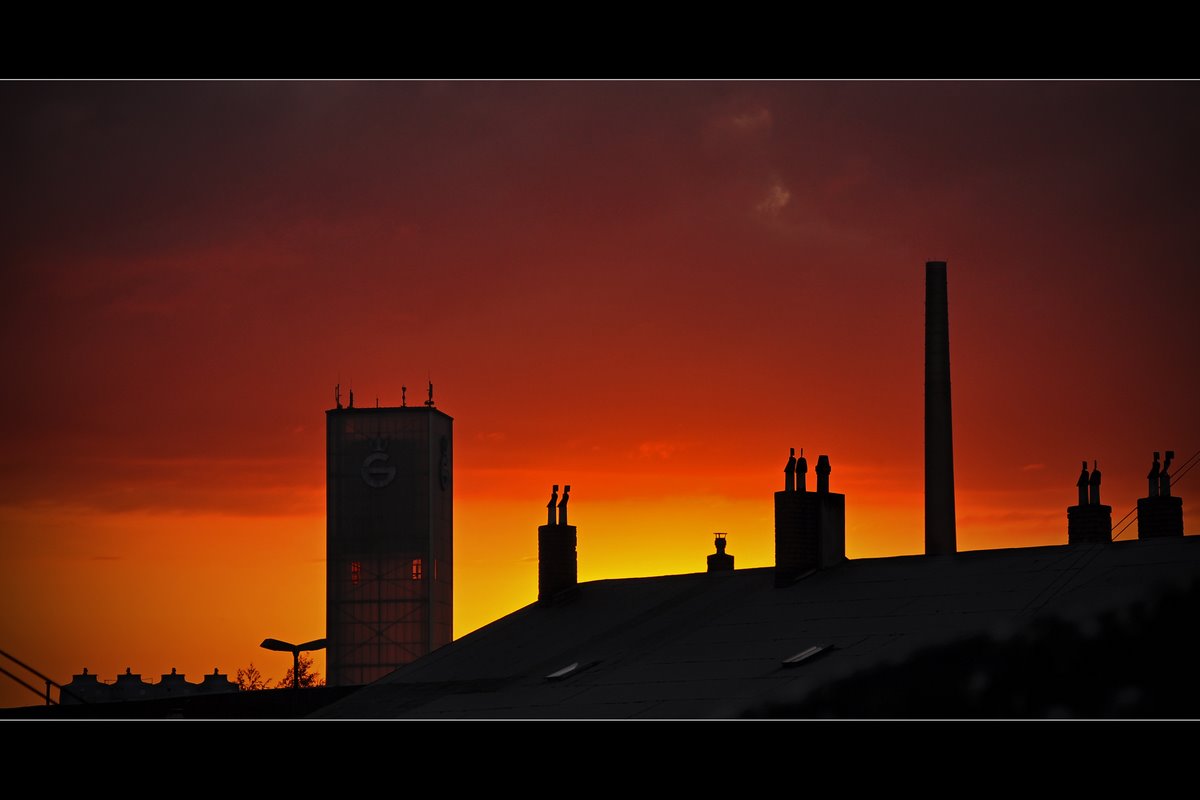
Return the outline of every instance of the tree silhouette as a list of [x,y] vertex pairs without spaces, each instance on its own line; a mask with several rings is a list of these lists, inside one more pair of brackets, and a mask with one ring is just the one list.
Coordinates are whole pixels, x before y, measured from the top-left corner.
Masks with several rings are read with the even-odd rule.
[[[298,669],[299,677],[298,684],[300,688],[308,688],[325,685],[326,681],[316,672],[312,668],[315,661],[311,655],[301,652],[298,657]],[[278,688],[291,688],[293,684],[293,669],[289,668],[278,684]]]
[[236,677],[239,690],[244,691],[261,690],[270,688],[272,683],[271,679],[265,677],[252,661],[246,669],[238,668]]

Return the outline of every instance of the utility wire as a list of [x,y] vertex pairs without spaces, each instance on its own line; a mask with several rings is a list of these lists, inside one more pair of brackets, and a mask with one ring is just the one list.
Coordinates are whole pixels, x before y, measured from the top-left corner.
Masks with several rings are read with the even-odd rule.
[[[1180,480],[1198,464],[1200,464],[1200,449],[1178,467],[1176,473],[1170,476],[1170,484],[1172,487],[1177,485]],[[1136,505],[1112,526],[1111,530],[1116,531],[1118,525],[1119,525],[1132,514],[1136,514],[1137,507]],[[1112,536],[1113,542],[1138,519],[1135,515],[1134,518],[1127,523],[1118,531]]]

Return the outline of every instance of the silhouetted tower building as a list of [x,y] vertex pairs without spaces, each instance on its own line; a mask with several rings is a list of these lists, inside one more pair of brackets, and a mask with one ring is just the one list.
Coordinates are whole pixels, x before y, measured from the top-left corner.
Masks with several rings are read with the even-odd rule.
[[946,262],[932,261],[926,263],[925,407],[925,553],[931,555],[956,553],[955,494],[954,489],[950,367]]
[[577,527],[568,524],[568,506],[571,485],[565,485],[560,499],[558,494],[559,486],[555,484],[547,507],[547,523],[538,527],[538,602],[545,604],[570,598],[577,590]]
[[1084,459],[1080,475],[1076,482],[1078,503],[1074,506],[1069,506],[1067,510],[1068,522],[1068,544],[1112,542],[1112,534],[1111,506],[1100,504],[1100,496],[1101,474],[1096,461],[1090,475]]
[[734,556],[726,552],[726,533],[719,532],[714,534],[715,539],[714,543],[716,552],[707,556],[707,572],[719,572],[732,571],[734,568]]
[[327,677],[329,685],[353,685],[369,683],[452,640],[453,561],[452,418],[433,406],[431,383],[428,400],[421,406],[360,408],[342,407],[339,394],[336,408],[327,411]]
[[1171,495],[1171,484],[1170,467],[1174,457],[1174,451],[1166,451],[1166,461],[1159,465],[1159,452],[1154,452],[1152,468],[1148,476],[1148,496],[1137,500],[1138,538],[1157,538],[1183,535],[1182,498]]
[[775,583],[777,587],[788,586],[808,571],[836,565],[845,559],[845,495],[829,492],[830,461],[827,455],[820,455],[816,466],[817,492],[806,491],[807,464],[802,451],[799,460],[794,457],[794,448],[785,469],[785,489],[775,493]]

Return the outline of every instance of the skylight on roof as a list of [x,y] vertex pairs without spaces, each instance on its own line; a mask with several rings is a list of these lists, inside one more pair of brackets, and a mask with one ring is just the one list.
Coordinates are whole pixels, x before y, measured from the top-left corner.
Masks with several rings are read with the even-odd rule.
[[579,662],[574,662],[569,665],[549,674],[545,676],[546,680],[560,680],[569,676],[578,670],[579,666]]
[[782,661],[782,666],[787,667],[792,667],[797,666],[810,660],[816,656],[832,648],[832,645],[814,645]]

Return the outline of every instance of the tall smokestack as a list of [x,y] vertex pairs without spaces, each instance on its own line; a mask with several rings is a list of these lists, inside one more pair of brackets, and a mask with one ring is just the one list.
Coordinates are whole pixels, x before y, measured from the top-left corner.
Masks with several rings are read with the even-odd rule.
[[946,262],[931,261],[926,264],[925,408],[925,551],[928,556],[956,553],[956,534],[953,467],[952,424]]

